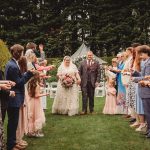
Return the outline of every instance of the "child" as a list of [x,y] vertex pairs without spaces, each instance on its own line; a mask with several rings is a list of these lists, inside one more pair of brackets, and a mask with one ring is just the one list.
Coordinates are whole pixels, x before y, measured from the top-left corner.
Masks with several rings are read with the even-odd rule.
[[106,90],[106,98],[105,105],[103,110],[103,114],[115,114],[116,112],[116,105],[117,107],[116,102],[116,92],[115,85],[115,81],[111,79],[109,79],[107,84],[106,87],[107,85]]
[[28,83],[28,88],[27,86],[29,97],[29,101],[28,99],[29,107],[29,121],[28,132],[28,136],[37,137],[43,137],[44,135],[41,131],[43,126],[45,123],[45,116],[42,106],[40,97],[41,98],[42,96],[46,96],[49,94],[41,94],[40,91],[41,91],[40,88],[40,76],[38,72],[37,72],[33,78],[32,77]]

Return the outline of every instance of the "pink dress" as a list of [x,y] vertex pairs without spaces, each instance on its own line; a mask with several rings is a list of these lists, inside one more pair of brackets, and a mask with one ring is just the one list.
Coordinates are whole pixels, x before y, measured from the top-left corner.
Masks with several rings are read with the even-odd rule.
[[113,87],[108,87],[106,91],[106,96],[105,105],[103,110],[103,114],[115,114],[116,112],[116,105],[117,107],[116,102],[116,89]]
[[19,114],[19,118],[18,125],[16,133],[16,142],[19,143],[21,142],[23,137],[24,137],[24,134],[27,134],[27,130],[28,120],[28,107],[27,100],[28,100],[26,95],[27,91],[26,87],[25,90],[25,97],[24,104],[20,107]]
[[[35,98],[29,97],[28,104],[29,113],[28,115],[29,119],[28,122],[29,120],[28,127],[28,133],[35,133],[37,131],[41,130],[43,127],[45,123],[45,116],[42,106],[41,102],[41,98],[39,97],[40,98]],[[40,93],[40,87],[38,84],[36,90],[36,95],[39,95]]]

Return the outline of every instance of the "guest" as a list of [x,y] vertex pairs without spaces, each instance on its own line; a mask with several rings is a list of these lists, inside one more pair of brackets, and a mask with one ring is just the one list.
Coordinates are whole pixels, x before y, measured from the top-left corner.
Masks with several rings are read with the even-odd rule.
[[6,80],[10,80],[15,82],[17,84],[11,89],[15,91],[16,95],[15,97],[9,97],[9,102],[7,111],[8,115],[8,119],[7,134],[7,150],[11,150],[14,148],[22,149],[23,147],[18,146],[20,145],[16,145],[16,132],[18,124],[19,116],[19,110],[22,105],[23,105],[24,101],[24,86],[27,81],[33,76],[33,72],[29,71],[22,75],[18,64],[18,60],[19,60],[22,54],[24,49],[21,45],[17,44],[14,44],[10,49],[11,53],[13,58],[7,63],[5,71],[6,76]]
[[[0,146],[1,150],[5,150],[5,148],[4,135],[3,124],[1,110],[0,108]],[[12,87],[8,84],[0,84],[0,99],[1,97],[1,92],[6,90],[10,90],[11,88]],[[0,107],[1,105],[1,100],[0,102]]]
[[[24,135],[27,134],[27,130],[28,120],[27,115],[28,117],[28,110],[27,112],[28,108],[27,101],[26,97],[25,97],[23,105],[20,107],[19,114],[19,118],[18,125],[16,133],[16,141],[17,145],[22,146],[20,147],[24,147],[28,146],[28,143],[27,142],[23,140]],[[22,56],[18,62],[22,76],[26,71],[27,73],[27,61],[25,56]]]
[[117,73],[117,81],[118,89],[117,100],[117,104],[116,113],[119,114],[124,114],[128,113],[126,111],[125,103],[126,99],[126,91],[124,86],[122,82],[122,75],[121,73],[123,69],[124,65],[125,57],[124,58],[124,53],[121,53],[117,54],[118,67],[117,70],[113,69],[110,70]]
[[117,107],[116,102],[116,96],[115,81],[113,80],[109,80],[107,84],[106,82],[106,96],[105,105],[103,110],[103,114],[115,114],[116,112],[116,105]]
[[28,44],[27,42],[26,49],[26,50],[31,49],[32,49],[35,54],[37,58],[40,58],[40,53],[37,49],[36,50],[37,46],[35,43],[31,42],[29,42]]
[[[146,78],[145,77],[145,76],[149,76],[150,74],[150,47],[146,45],[141,45],[143,46],[139,46],[138,48],[140,55],[141,59],[143,59],[145,61],[144,66],[141,71],[141,73],[136,71],[132,74],[134,75],[138,75],[140,77],[135,77],[134,76],[133,81],[138,82]],[[146,137],[149,138],[150,138],[150,108],[149,110],[150,106],[150,88],[148,87],[144,87],[140,85],[139,86],[139,94],[142,99],[143,104],[144,108],[144,112],[146,117],[147,125],[148,123],[148,128]]]
[[[4,123],[5,118],[8,106],[8,100],[9,96],[14,97],[15,96],[15,92],[10,90],[1,90],[0,94],[1,106],[2,121]],[[3,84],[11,87],[15,86],[15,83],[11,81],[0,80],[0,83],[4,83]]]
[[28,134],[29,136],[38,137],[42,137],[45,135],[42,133],[42,129],[45,123],[45,116],[42,106],[40,98],[43,96],[46,96],[50,94],[41,94],[40,89],[40,76],[38,72],[34,75],[33,79],[32,77],[28,83],[28,88],[27,86],[29,97],[29,101],[28,99],[29,105],[29,117]]
[[[131,73],[128,71],[131,69],[133,60],[133,48],[132,47],[128,47],[126,50],[125,55],[126,55],[126,59],[124,63],[124,66],[122,72],[122,82],[125,87],[126,91],[126,98],[127,98],[129,90],[128,87],[129,81],[130,83]],[[127,113],[124,117],[127,118],[131,117],[130,116],[130,111],[128,109],[127,100],[125,104],[125,105]]]
[[[44,59],[45,58],[45,53],[43,49],[43,45],[42,44],[39,45],[40,52],[39,50],[37,50],[37,45],[34,43],[33,42],[30,42],[26,46],[27,51],[28,49],[32,49],[32,51],[34,52],[38,60],[38,62],[40,64],[43,63],[43,60],[47,64],[47,60]],[[43,59],[44,59],[44,60]]]
[[[135,110],[136,114],[136,120],[138,121],[139,127],[135,130],[138,131],[142,131],[146,130],[146,125],[145,121],[144,110],[142,100],[140,96],[139,95],[139,89],[138,85],[139,87],[138,83],[134,83],[136,84],[135,86],[136,102],[136,106]],[[135,70],[139,72],[141,72],[142,69],[143,71],[144,63],[146,62],[142,61],[141,60],[139,53],[137,48],[135,62]]]
[[[130,80],[128,84],[128,86],[126,98],[126,105],[128,106],[128,110],[130,113],[131,114],[131,118],[134,118],[130,120],[133,121],[131,120],[135,121],[134,120],[136,121],[132,123],[134,124],[129,125],[134,128],[139,127],[140,123],[139,125],[139,122],[136,111],[135,112],[136,108],[136,83],[131,80],[131,77]],[[139,63],[140,65],[140,60],[137,54],[137,47],[141,44],[136,43],[134,44],[132,44],[133,50],[133,55],[132,64],[130,70],[137,70],[141,69],[138,67],[140,67]]]

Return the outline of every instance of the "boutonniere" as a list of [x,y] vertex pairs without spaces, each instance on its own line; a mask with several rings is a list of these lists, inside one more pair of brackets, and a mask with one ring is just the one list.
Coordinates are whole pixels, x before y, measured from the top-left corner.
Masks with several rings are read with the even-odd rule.
[[92,66],[95,62],[93,61],[91,62]]

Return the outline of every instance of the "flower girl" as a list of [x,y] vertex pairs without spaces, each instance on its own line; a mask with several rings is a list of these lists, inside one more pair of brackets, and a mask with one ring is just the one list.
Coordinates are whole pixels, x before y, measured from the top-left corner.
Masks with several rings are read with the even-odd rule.
[[106,96],[105,105],[103,110],[103,114],[115,114],[116,112],[116,105],[117,107],[116,102],[116,96],[115,81],[113,79],[109,79],[107,82],[106,87]]
[[45,123],[45,116],[42,106],[40,97],[41,98],[42,96],[46,96],[50,94],[44,94],[40,93],[41,89],[40,91],[40,76],[38,72],[33,76],[35,77],[31,78],[28,84],[28,88],[27,86],[29,97],[29,101],[28,99],[29,107],[29,119],[28,130],[28,134],[29,136],[38,137],[43,137],[44,135],[41,131],[43,127],[43,126]]

